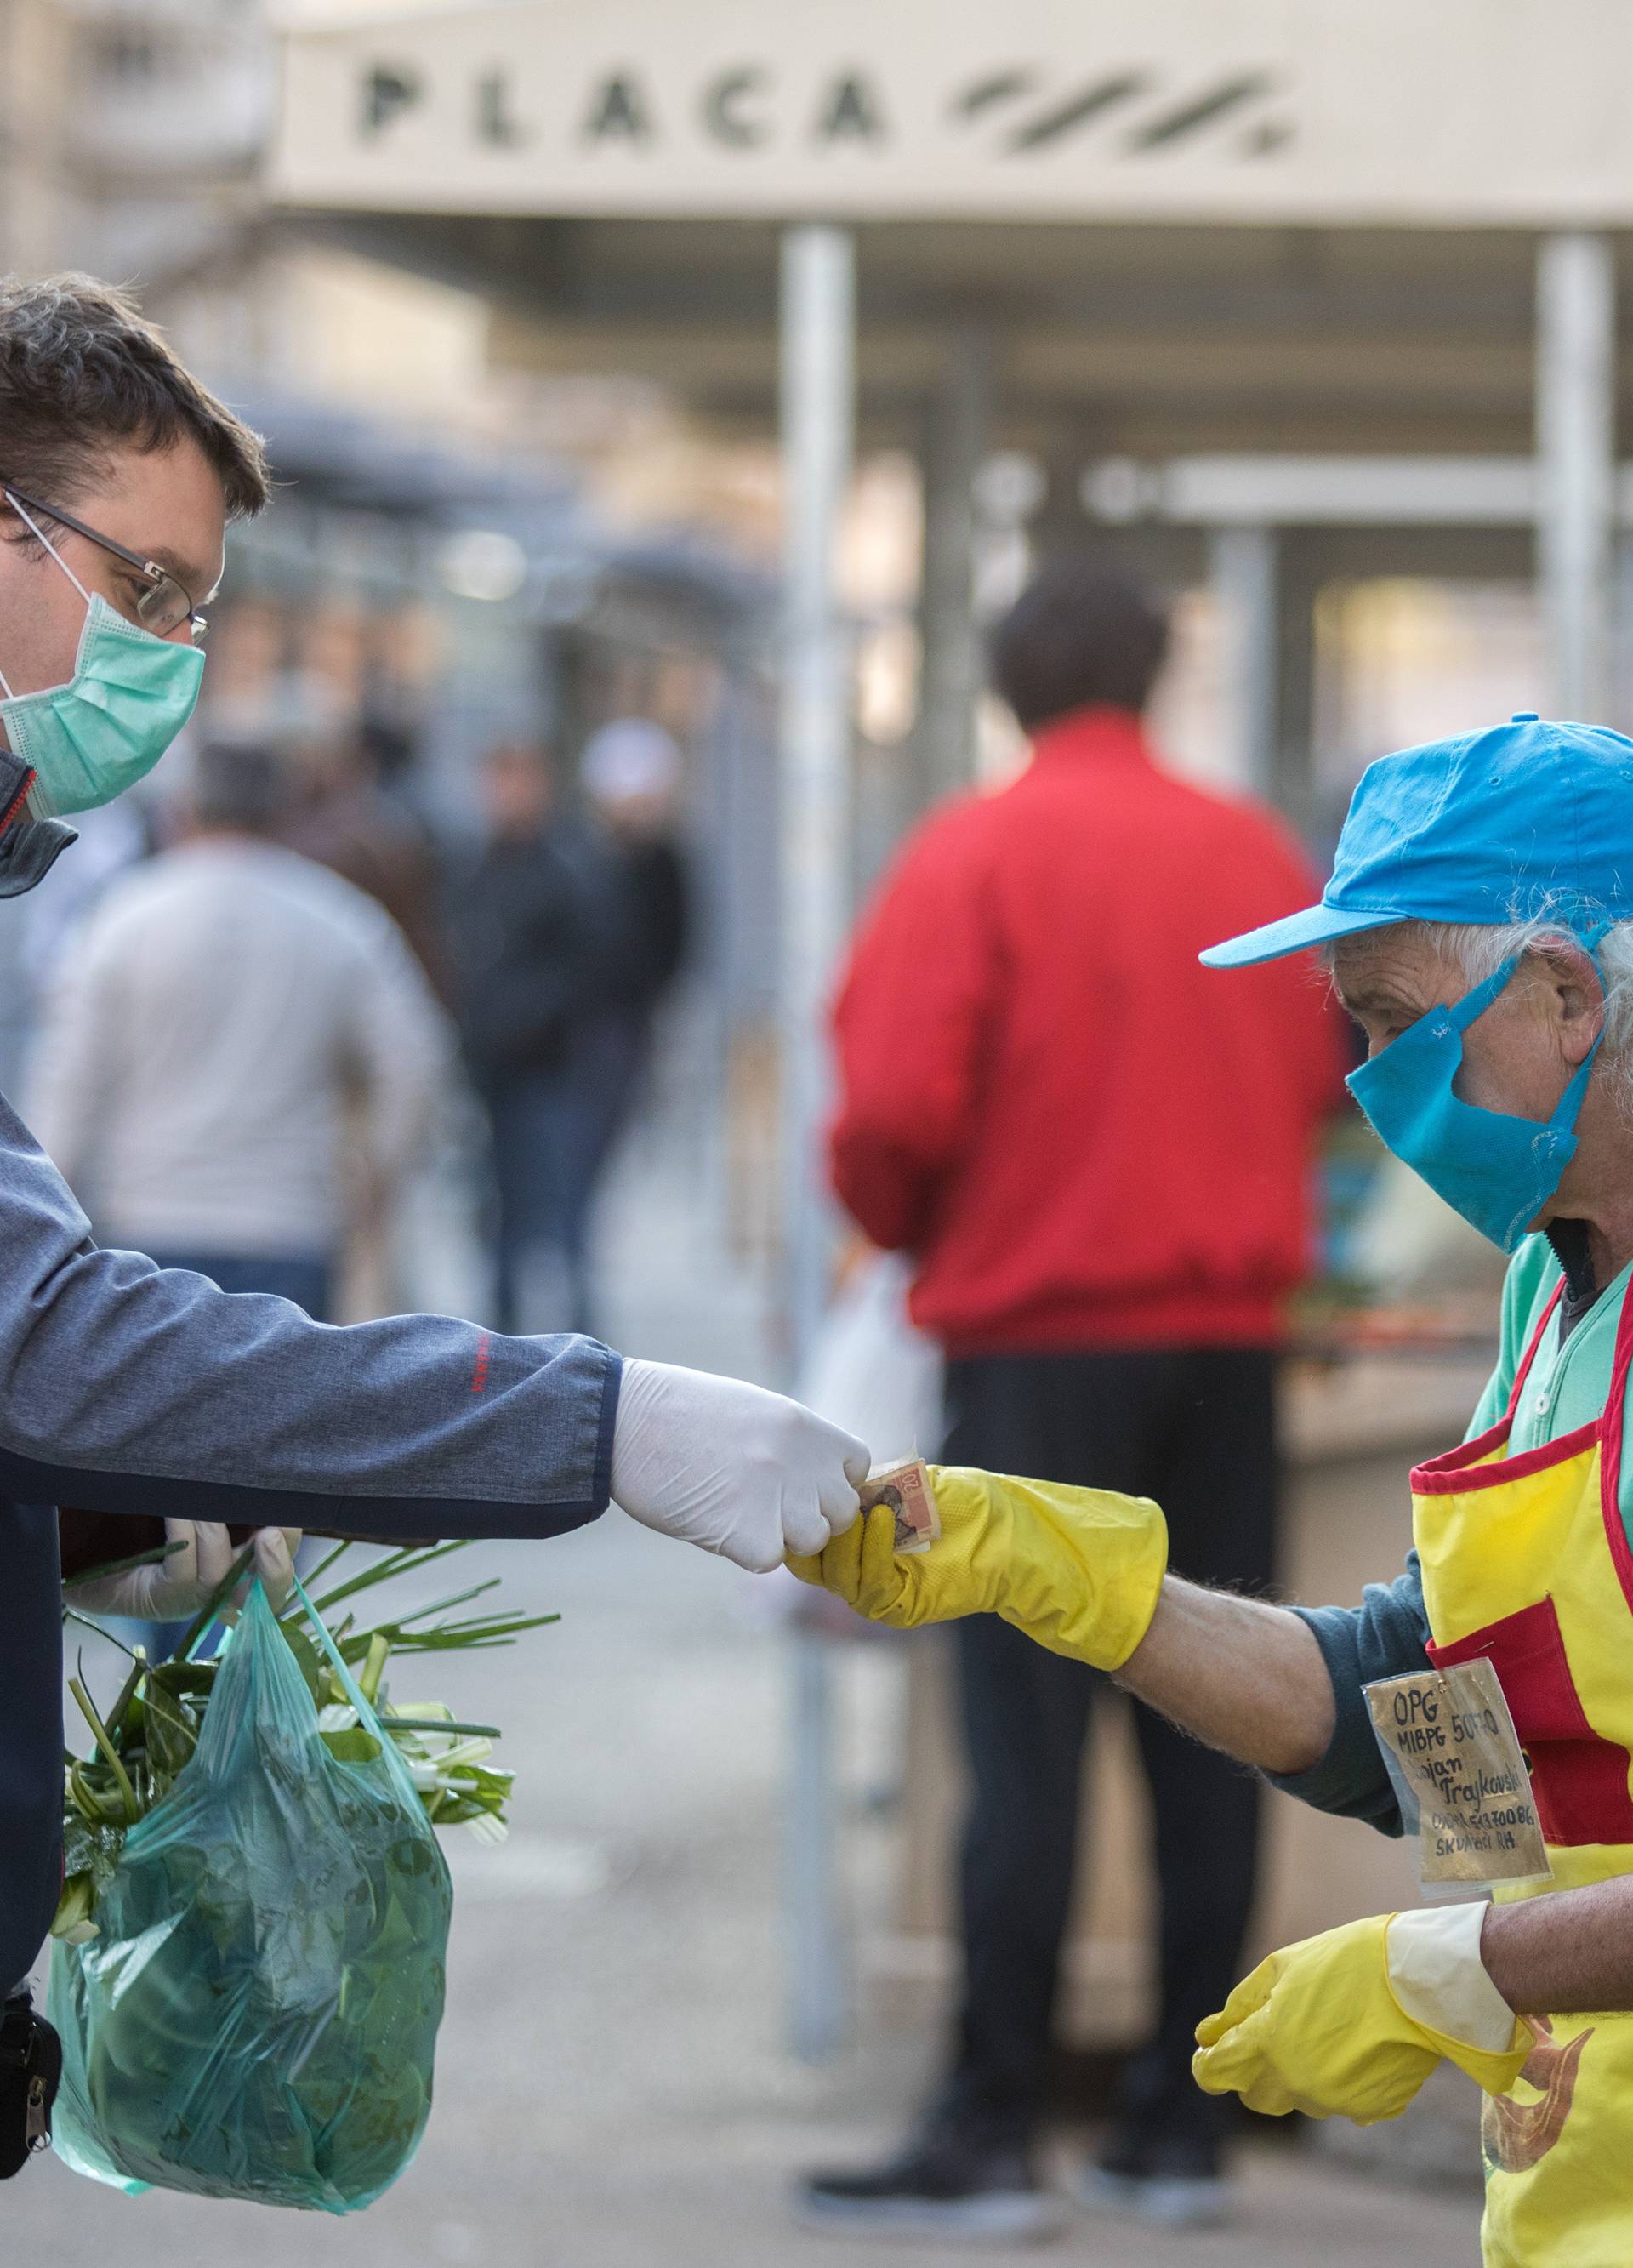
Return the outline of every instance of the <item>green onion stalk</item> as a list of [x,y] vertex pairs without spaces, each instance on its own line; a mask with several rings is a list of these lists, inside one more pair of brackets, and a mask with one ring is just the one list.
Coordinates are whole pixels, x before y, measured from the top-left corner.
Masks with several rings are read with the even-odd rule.
[[[465,1547],[469,1539],[400,1548],[348,1572],[340,1565],[356,1546],[342,1539],[305,1580],[313,1607],[386,1734],[397,1748],[429,1819],[439,1830],[465,1826],[479,1841],[503,1842],[514,1775],[490,1764],[498,1727],[460,1719],[442,1702],[398,1703],[391,1697],[385,1674],[393,1659],[504,1646],[560,1617],[489,1611],[454,1615],[498,1587],[494,1577],[391,1618],[358,1622],[363,1603],[379,1586],[412,1576]],[[168,1655],[154,1660],[138,1646],[112,1705],[99,1710],[88,1690],[82,1658],[69,1689],[89,1731],[90,1754],[64,1750],[64,1883],[52,1934],[74,1946],[97,1938],[96,1901],[114,1874],[128,1832],[167,1796],[192,1759],[210,1704],[219,1661],[195,1658],[213,1625],[235,1620],[234,1599],[248,1572],[254,1547],[246,1548]],[[298,1604],[277,1621],[318,1712],[318,1734],[338,1761],[367,1764],[380,1753]],[[173,1545],[77,1579],[86,1583],[126,1568],[160,1561]],[[63,1618],[112,1635],[72,1605],[70,1586]]]

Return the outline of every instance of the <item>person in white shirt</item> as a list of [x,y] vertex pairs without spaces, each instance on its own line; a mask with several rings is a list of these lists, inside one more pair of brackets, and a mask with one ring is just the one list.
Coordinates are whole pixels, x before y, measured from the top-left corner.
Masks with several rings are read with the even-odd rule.
[[[216,741],[200,750],[181,841],[112,886],[78,937],[46,1003],[31,1070],[30,1121],[96,1224],[99,1241],[208,1275],[227,1291],[276,1292],[326,1321],[349,1206],[383,1204],[410,1156],[452,1056],[446,1021],[399,930],[379,906],[348,882],[272,840],[288,793],[281,759],[268,747]],[[347,1154],[360,1131],[363,1157]]]

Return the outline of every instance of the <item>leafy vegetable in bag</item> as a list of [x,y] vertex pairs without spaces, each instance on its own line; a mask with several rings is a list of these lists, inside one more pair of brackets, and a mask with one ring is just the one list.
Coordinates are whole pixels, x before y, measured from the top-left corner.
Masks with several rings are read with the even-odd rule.
[[[429,2116],[452,1890],[432,1824],[466,1820],[500,1836],[510,1777],[485,1767],[489,1728],[459,1727],[444,1710],[394,1713],[380,1700],[380,1675],[392,1646],[504,1642],[526,1622],[484,1616],[473,1640],[412,1627],[435,1609],[361,1637],[363,1675],[354,1680],[344,1653],[298,1583],[300,1608],[281,1623],[259,1585],[217,1661],[136,1662],[107,1722],[74,1682],[97,1742],[95,1760],[68,1759],[67,1868],[48,2003],[65,2054],[55,2123],[57,2152],[76,2169],[132,2191],[149,2185],[346,2213],[371,2203],[410,2162]],[[320,1602],[327,1607],[374,1579],[371,1571]]]

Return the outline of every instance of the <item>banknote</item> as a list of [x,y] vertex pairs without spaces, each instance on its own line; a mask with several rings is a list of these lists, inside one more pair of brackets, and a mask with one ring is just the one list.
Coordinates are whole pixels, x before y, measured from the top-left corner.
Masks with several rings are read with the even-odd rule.
[[859,1492],[864,1509],[882,1503],[890,1508],[894,1520],[894,1550],[901,1557],[925,1553],[942,1533],[935,1498],[924,1461],[914,1458],[881,1467],[871,1474]]

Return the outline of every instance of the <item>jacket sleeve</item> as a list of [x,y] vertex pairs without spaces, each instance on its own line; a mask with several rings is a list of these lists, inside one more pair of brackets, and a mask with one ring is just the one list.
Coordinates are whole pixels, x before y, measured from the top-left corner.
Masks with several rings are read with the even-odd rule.
[[873,1242],[887,1249],[912,1249],[922,1242],[969,1126],[982,1036],[995,1004],[997,959],[968,853],[956,831],[957,810],[932,821],[909,841],[859,924],[832,1020],[842,1094],[829,1135],[830,1173],[836,1195]]
[[297,1307],[268,1296],[225,1294],[206,1278],[91,1244],[86,1220],[58,1174],[11,1111],[0,1103],[0,1496],[32,1504],[70,1502],[96,1510],[431,1536],[555,1535],[592,1520],[607,1505],[620,1360],[583,1336],[502,1337],[453,1318],[416,1314],[342,1329],[313,1323]]
[[1359,1609],[1294,1609],[1317,1640],[1331,1682],[1335,1704],[1335,1730],[1327,1752],[1308,1771],[1298,1775],[1269,1776],[1271,1785],[1323,1811],[1363,1821],[1395,1837],[1405,1831],[1399,1804],[1372,1726],[1362,1689],[1375,1680],[1420,1671],[1430,1666],[1426,1648],[1430,1632],[1417,1556],[1413,1550],[1401,1574],[1390,1586],[1368,1585]]

